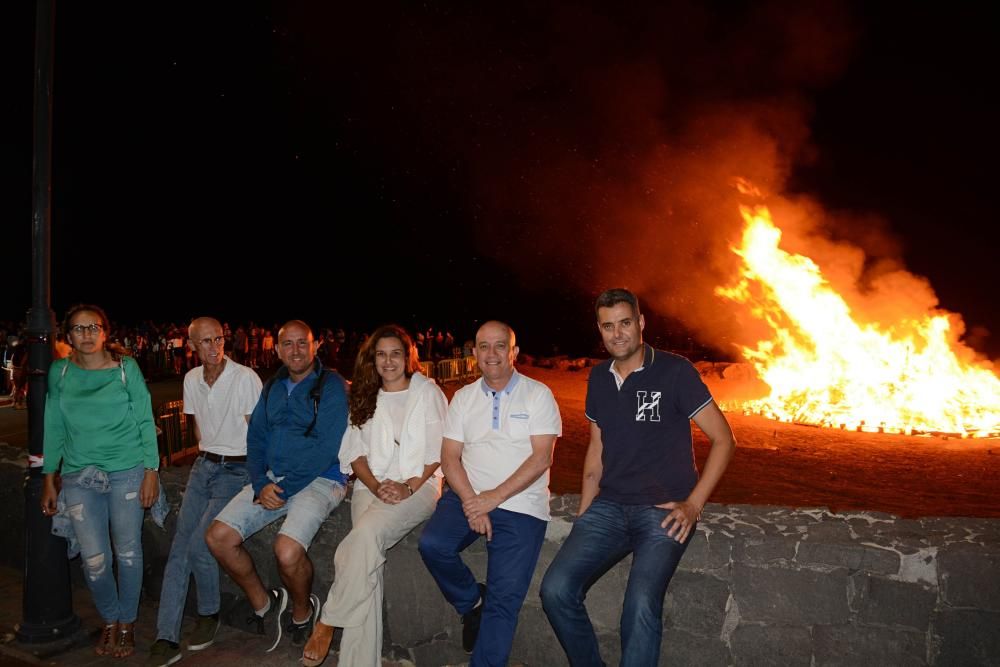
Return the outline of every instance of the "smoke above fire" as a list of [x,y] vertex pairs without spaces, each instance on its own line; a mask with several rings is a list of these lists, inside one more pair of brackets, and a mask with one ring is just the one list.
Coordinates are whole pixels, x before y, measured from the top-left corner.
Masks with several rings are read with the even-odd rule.
[[[376,74],[348,82],[344,92],[369,114],[353,120],[358,133],[380,132],[382,144],[410,157],[406,168],[446,174],[469,214],[465,234],[476,252],[507,268],[526,286],[556,287],[593,297],[605,287],[628,286],[638,293],[646,308],[681,321],[702,343],[732,354],[766,335],[765,324],[718,297],[714,289],[734,281],[740,260],[731,250],[743,233],[739,205],[765,202],[783,233],[783,248],[812,258],[860,319],[890,321],[935,309],[939,302],[929,281],[907,271],[887,223],[871,213],[829,210],[807,193],[794,191],[790,180],[796,167],[814,161],[818,151],[809,138],[813,98],[842,75],[853,55],[860,29],[844,3],[711,3],[689,2],[605,4],[601,3],[499,3],[490,8],[399,5],[392,11],[355,8],[338,22],[338,35],[323,34],[324,49],[335,40],[339,54],[366,59],[365,70]],[[386,31],[376,50],[356,27],[376,23]],[[740,180],[758,189],[753,202],[734,185]],[[956,315],[952,330],[959,337],[963,327]]]

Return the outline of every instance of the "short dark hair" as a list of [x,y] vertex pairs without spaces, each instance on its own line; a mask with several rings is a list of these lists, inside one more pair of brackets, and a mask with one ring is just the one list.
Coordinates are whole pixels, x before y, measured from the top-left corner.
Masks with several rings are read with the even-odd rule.
[[634,316],[638,317],[640,313],[639,303],[637,297],[630,291],[624,288],[613,288],[605,291],[598,296],[595,306],[595,315],[599,317],[599,309],[612,307],[620,303],[627,303],[631,306]]

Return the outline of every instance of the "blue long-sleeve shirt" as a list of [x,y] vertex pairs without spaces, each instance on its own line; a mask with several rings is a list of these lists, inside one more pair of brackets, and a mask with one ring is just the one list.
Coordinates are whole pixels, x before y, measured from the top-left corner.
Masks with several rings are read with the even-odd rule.
[[342,376],[327,369],[314,427],[307,437],[305,433],[313,419],[314,403],[310,393],[318,378],[322,367],[317,363],[316,369],[288,392],[287,386],[288,372],[284,366],[280,368],[274,382],[265,388],[251,416],[247,439],[247,468],[256,497],[271,480],[266,474],[269,470],[275,478],[285,478],[277,484],[283,489],[282,497],[287,500],[319,477],[331,478],[345,484],[346,479],[339,469],[339,449],[348,419],[347,385]]

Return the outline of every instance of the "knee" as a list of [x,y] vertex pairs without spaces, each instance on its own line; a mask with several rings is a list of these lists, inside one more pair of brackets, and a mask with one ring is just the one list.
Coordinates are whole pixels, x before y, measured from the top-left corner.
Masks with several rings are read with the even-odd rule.
[[209,550],[217,559],[224,555],[242,543],[242,539],[238,533],[231,527],[219,521],[213,521],[210,525],[205,534],[205,542]]
[[294,540],[283,535],[279,534],[276,538],[273,546],[273,550],[279,569],[284,570],[289,570],[297,568],[303,562],[306,557],[306,551],[299,543]]
[[437,560],[447,555],[447,549],[441,540],[437,539],[435,535],[425,530],[422,534],[418,542],[418,551],[425,562]]
[[567,580],[558,569],[550,567],[543,577],[540,587],[539,594],[544,608],[549,609],[555,609],[572,603],[571,597],[568,593],[569,586]]

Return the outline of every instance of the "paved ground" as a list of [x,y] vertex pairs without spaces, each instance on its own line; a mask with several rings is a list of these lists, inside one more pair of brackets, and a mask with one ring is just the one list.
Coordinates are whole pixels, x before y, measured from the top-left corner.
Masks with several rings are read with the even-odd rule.
[[[156,606],[151,600],[141,603],[136,627],[136,655],[124,660],[95,656],[92,647],[101,623],[85,589],[74,589],[74,609],[82,622],[81,631],[66,640],[41,644],[22,644],[16,641],[13,630],[22,617],[21,605],[23,572],[0,566],[0,665],[54,665],[77,666],[104,665],[144,665],[150,644],[155,640]],[[286,638],[273,653],[264,653],[264,638],[223,625],[220,629],[214,645],[202,651],[185,655],[179,665],[212,665],[216,667],[235,666],[247,667],[252,666],[295,665],[301,655],[301,649],[291,645]],[[323,665],[337,665],[336,657],[332,654]],[[193,618],[185,620],[184,633],[193,625]]]

